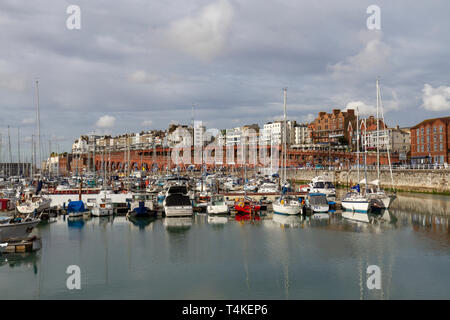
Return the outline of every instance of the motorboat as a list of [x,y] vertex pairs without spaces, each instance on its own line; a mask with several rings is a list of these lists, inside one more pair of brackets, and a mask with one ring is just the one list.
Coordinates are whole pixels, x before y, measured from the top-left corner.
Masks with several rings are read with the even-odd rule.
[[99,203],[95,203],[91,211],[92,216],[99,217],[101,217],[110,216],[114,214],[114,209],[112,203],[107,201],[102,201]]
[[237,214],[254,214],[259,212],[261,208],[261,205],[249,197],[245,196],[246,197],[236,199],[234,206],[234,207],[237,212]]
[[164,209],[166,217],[174,217],[193,216],[193,209],[191,201],[186,186],[171,186],[168,190],[164,199],[163,204]]
[[67,209],[67,213],[68,217],[81,217],[85,214],[89,213],[89,212],[85,207],[83,201],[79,200],[80,201],[72,201],[68,203]]
[[336,201],[336,189],[332,181],[332,179],[327,176],[316,176],[318,177],[314,177],[308,185],[304,185],[300,186],[300,191],[306,192],[317,193],[321,193],[325,194],[328,201]]
[[144,193],[135,193],[137,194],[133,194],[133,196],[132,201],[130,205],[130,209],[127,215],[127,216],[144,217],[150,217],[155,210],[154,196],[150,194]]
[[331,209],[327,200],[327,196],[323,193],[308,193],[305,200],[304,207],[306,212],[315,213],[325,213],[327,212]]
[[279,191],[278,185],[274,183],[268,183],[266,182],[261,185],[258,190],[258,193],[278,193]]
[[23,239],[27,237],[32,231],[34,227],[38,226],[40,219],[27,216],[26,218],[16,217],[3,217],[0,221],[0,241],[4,242],[4,241],[12,239]]
[[227,214],[229,213],[229,209],[227,204],[226,203],[223,195],[216,195],[212,197],[211,198],[211,199],[207,206],[207,212],[209,215],[214,214]]

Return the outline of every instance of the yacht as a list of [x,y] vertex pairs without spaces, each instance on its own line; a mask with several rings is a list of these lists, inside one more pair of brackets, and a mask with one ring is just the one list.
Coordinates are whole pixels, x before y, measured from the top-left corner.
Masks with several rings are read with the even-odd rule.
[[31,199],[25,201],[16,206],[17,211],[22,214],[27,214],[36,213],[38,214],[45,210],[47,210],[50,208],[51,200],[50,198],[44,196],[36,195],[31,197]]
[[211,198],[211,199],[207,206],[207,213],[211,215],[212,214],[227,214],[229,213],[229,209],[227,204],[226,203],[223,195],[216,195],[212,197]]
[[306,185],[300,187],[300,191],[325,194],[328,201],[335,201],[336,199],[336,189],[332,181],[329,177],[325,176],[316,176],[318,177],[314,177],[311,181],[310,184]]
[[305,200],[305,210],[314,214],[315,213],[325,213],[329,211],[330,210],[326,195],[323,193],[308,193],[308,194]]
[[166,217],[174,217],[193,216],[193,209],[191,201],[186,186],[171,186],[168,190],[164,199],[163,204],[164,209]]
[[0,221],[0,241],[5,241],[9,239],[22,239],[26,238],[31,231],[40,223],[40,219],[32,218],[28,215],[26,218],[14,217],[3,217]]
[[258,192],[261,193],[277,193],[279,192],[279,188],[278,188],[277,184],[273,183],[265,182],[267,183],[263,183],[259,188]]

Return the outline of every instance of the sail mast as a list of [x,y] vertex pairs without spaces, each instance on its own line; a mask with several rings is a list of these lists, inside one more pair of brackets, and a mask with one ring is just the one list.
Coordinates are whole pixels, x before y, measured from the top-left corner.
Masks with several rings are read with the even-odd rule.
[[379,80],[377,77],[376,84],[377,95],[376,100],[376,123],[377,131],[376,140],[377,160],[377,178],[379,182],[380,180],[380,163],[379,136],[380,135],[379,130]]
[[41,154],[41,145],[40,126],[40,110],[39,91],[39,82],[40,81],[36,80],[36,87],[37,107],[37,115],[36,113],[37,119],[37,127],[38,147],[38,165],[40,168],[42,159]]
[[283,152],[283,162],[284,170],[283,175],[284,183],[288,182],[287,181],[286,177],[287,153],[287,128],[286,113],[287,93],[287,88],[283,88],[284,98],[284,133]]
[[359,141],[360,137],[359,126],[359,110],[357,106],[357,109],[357,146],[357,178],[358,184],[360,181],[360,150]]

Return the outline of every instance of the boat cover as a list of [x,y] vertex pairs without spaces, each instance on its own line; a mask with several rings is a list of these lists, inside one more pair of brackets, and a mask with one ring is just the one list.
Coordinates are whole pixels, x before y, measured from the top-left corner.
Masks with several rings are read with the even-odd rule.
[[74,212],[84,212],[85,210],[84,203],[81,201],[72,201],[68,203],[67,213]]

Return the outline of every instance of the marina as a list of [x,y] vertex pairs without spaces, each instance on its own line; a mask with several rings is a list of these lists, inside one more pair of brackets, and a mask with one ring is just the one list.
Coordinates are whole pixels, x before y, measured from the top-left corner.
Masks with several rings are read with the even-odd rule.
[[[413,194],[400,194],[387,214],[372,223],[363,223],[345,219],[340,212],[307,216],[282,216],[267,212],[258,219],[238,219],[234,216],[195,214],[191,217],[169,218],[143,218],[133,222],[122,216],[76,218],[75,222],[63,215],[57,217],[53,223],[41,222],[33,232],[43,242],[40,250],[20,256],[10,253],[0,255],[0,298],[5,299],[106,299],[196,299],[200,298],[219,299],[415,299],[449,298],[448,283],[450,279],[447,271],[450,260],[449,216],[450,200],[448,196],[421,195],[420,206],[412,204]],[[379,265],[382,271],[382,290],[368,290],[365,285],[367,265]],[[82,290],[66,290],[66,267],[75,264],[82,269]]]

